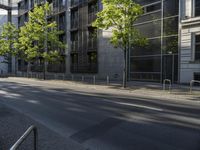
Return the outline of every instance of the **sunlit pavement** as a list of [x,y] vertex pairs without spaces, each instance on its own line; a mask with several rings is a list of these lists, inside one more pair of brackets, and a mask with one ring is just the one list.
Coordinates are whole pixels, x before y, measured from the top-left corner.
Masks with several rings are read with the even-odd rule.
[[146,96],[144,98],[127,95],[120,96],[120,91],[116,90],[116,94],[112,92],[99,92],[97,87],[89,88],[89,90],[87,85],[75,86],[67,88],[67,85],[60,86],[65,83],[54,84],[51,82],[30,80],[0,79],[0,102],[12,108],[21,112],[59,134],[61,136],[67,139],[70,139],[81,145],[86,149],[97,150],[170,150],[200,150],[200,104],[198,101],[199,97],[197,95],[193,101],[182,101],[178,96],[176,101],[158,99]]

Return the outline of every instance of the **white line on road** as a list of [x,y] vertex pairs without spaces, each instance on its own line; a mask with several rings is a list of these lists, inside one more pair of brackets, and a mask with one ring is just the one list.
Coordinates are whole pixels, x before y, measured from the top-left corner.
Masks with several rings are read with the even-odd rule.
[[119,102],[109,100],[105,99],[102,99],[107,102],[116,104],[129,106],[136,107],[140,108],[147,109],[155,111],[165,111],[162,109],[153,107],[141,105],[129,103]]
[[153,107],[152,107],[141,105],[128,103],[118,102],[116,103],[123,105],[136,107],[148,109],[156,111],[163,111],[163,109],[161,109]]

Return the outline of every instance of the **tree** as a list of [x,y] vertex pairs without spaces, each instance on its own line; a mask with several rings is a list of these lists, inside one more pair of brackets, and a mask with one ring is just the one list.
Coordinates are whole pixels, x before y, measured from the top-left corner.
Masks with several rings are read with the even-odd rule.
[[17,53],[16,49],[14,48],[14,44],[17,40],[18,36],[18,30],[15,25],[9,22],[7,23],[2,26],[0,38],[0,56],[3,56],[4,58],[4,59],[3,63],[7,63],[11,62],[9,60],[11,57],[16,55]]
[[102,29],[106,30],[111,29],[112,31],[112,35],[110,41],[114,46],[122,49],[124,53],[124,67],[123,75],[124,77],[123,82],[123,86],[125,89],[127,82],[127,67],[128,53],[129,49],[135,45],[144,45],[147,43],[147,39],[141,36],[141,35],[137,29],[133,26],[134,23],[141,14],[143,14],[143,11],[141,6],[133,1],[134,0],[102,0],[103,8],[103,10],[97,13],[97,19],[93,22],[93,26],[99,28],[97,29]]
[[59,31],[57,27],[57,25],[55,21],[49,21],[47,20],[47,16],[51,14],[51,8],[48,2],[44,4],[39,6],[37,6],[33,9],[34,10],[29,12],[29,21],[25,23],[25,25],[20,28],[19,36],[19,40],[16,46],[20,51],[21,52],[21,56],[27,61],[28,61],[28,70],[30,70],[30,62],[32,62],[40,58],[43,62],[43,66],[44,78],[45,80],[45,76],[47,68],[46,69],[48,61],[49,62],[53,62],[60,61],[61,57],[61,49],[65,49],[66,47],[65,43],[59,40],[59,35],[63,33],[63,31]]

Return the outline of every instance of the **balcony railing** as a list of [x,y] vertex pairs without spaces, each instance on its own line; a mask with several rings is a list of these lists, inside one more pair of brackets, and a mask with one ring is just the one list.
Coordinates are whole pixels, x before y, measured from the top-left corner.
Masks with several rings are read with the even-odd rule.
[[29,8],[29,2],[26,0],[24,3],[25,10],[26,12]]
[[61,12],[65,10],[65,6],[64,5],[60,5],[59,8],[59,12]]
[[65,25],[65,23],[59,23],[60,25],[59,26],[59,30],[65,31],[66,30]]
[[18,8],[18,15],[22,15],[25,11],[25,10],[24,6],[22,6]]
[[93,39],[88,39],[88,50],[93,50],[97,49],[97,38],[91,38]]
[[89,13],[88,16],[88,24],[92,24],[92,21],[93,23],[96,19],[97,17],[96,13],[98,12],[92,12],[94,13]]
[[71,6],[74,6],[79,4],[79,0],[71,0]]
[[71,46],[71,51],[76,52],[74,51],[78,51],[78,41],[72,41]]
[[74,19],[76,20],[71,20],[71,29],[78,28],[78,19]]
[[33,8],[34,6],[34,1],[31,1],[30,4],[30,8]]

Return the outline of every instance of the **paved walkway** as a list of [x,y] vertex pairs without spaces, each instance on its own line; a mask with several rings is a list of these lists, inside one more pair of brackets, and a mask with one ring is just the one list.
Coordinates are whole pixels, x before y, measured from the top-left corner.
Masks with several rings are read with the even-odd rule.
[[105,93],[113,95],[130,97],[135,96],[142,98],[150,98],[163,99],[177,101],[179,101],[200,102],[200,88],[194,88],[194,92],[190,93],[190,87],[185,85],[173,85],[172,90],[171,92],[167,91],[169,90],[163,91],[162,86],[161,84],[146,82],[130,82],[127,88],[126,89],[122,88],[121,84],[117,83],[111,83],[107,86],[106,84],[101,82],[101,84],[95,85],[87,82],[75,81],[50,80],[46,80],[46,81],[42,80],[26,78],[18,78],[12,77],[10,78],[5,78],[1,80],[6,80],[14,82],[19,82],[23,83],[26,82],[30,84],[30,83],[34,85],[38,85],[41,83],[48,85],[54,85],[57,87],[76,90],[79,91],[91,93]]

